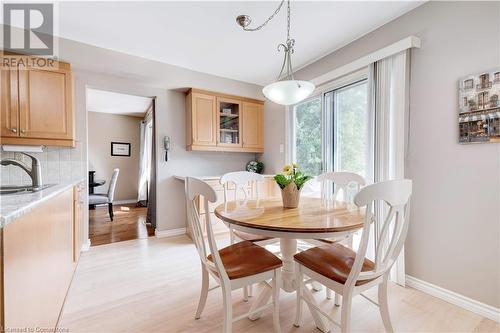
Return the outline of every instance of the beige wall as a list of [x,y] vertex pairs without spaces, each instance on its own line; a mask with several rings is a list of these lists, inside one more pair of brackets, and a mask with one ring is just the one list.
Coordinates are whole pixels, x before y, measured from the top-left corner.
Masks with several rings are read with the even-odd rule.
[[[94,170],[96,179],[102,179],[106,180],[106,184],[95,189],[95,193],[106,193],[113,170],[116,168],[120,169],[115,195],[115,201],[132,200],[136,200],[138,193],[138,184],[140,141],[140,124],[141,118],[129,116],[113,114],[92,112],[88,112],[88,154],[89,170]],[[111,156],[111,142],[122,142],[131,143],[131,157]]]
[[[185,131],[185,91],[190,87],[194,87],[262,99],[261,87],[255,85],[197,72],[153,61],[64,39],[59,39],[60,58],[71,63],[74,70],[76,119],[78,138],[85,146],[88,140],[87,127],[86,97],[85,92],[87,87],[147,97],[156,97],[156,125],[157,131],[156,140],[158,161],[157,162],[157,208],[157,230],[161,231],[186,227],[186,216],[183,183],[173,177],[176,175],[190,175],[197,176],[219,174],[243,169],[248,161],[255,158],[255,154],[242,153],[186,152]],[[164,162],[163,138],[166,134],[171,137],[171,149],[168,162]],[[84,159],[88,154],[85,148]]]
[[[296,74],[297,78],[310,79],[318,76],[410,35],[421,37],[422,47],[411,52],[410,137],[406,176],[414,180],[414,192],[412,200],[411,224],[406,247],[406,268],[407,274],[493,306],[500,308],[500,144],[458,145],[457,112],[457,86],[459,78],[469,74],[500,67],[500,2],[429,2],[301,70]],[[273,130],[274,143],[265,143],[273,148],[285,134]],[[277,160],[273,155],[264,154],[269,164]]]
[[[264,154],[258,154],[258,158],[265,164],[265,168],[264,172],[267,174],[271,174],[281,172],[282,169],[285,162],[285,154],[284,150],[286,145],[285,128],[286,128],[285,121],[285,108],[282,106],[266,100],[265,104],[264,121],[265,125],[264,132]],[[283,145],[283,151],[280,150],[280,145]]]

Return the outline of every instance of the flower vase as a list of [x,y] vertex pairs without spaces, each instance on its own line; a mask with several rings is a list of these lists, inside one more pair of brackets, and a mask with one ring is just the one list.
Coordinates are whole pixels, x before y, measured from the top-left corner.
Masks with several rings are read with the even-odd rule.
[[299,204],[300,198],[300,193],[301,191],[299,190],[294,182],[291,182],[291,183],[281,190],[282,200],[284,209],[285,208],[297,208]]

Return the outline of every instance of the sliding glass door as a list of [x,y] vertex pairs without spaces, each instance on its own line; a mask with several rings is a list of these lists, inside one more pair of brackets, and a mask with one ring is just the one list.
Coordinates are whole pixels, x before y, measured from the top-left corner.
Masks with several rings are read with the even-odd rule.
[[294,157],[293,161],[299,164],[304,172],[315,177],[323,171],[322,160],[321,122],[322,118],[321,97],[315,97],[299,104],[294,107],[293,112],[293,140],[292,148]]
[[373,118],[369,111],[368,102],[368,83],[366,78],[358,77],[357,79],[337,86],[305,101],[293,106],[291,112],[291,154],[290,159],[299,164],[306,173],[316,176],[323,172],[332,171],[347,171],[359,174],[369,182],[373,181]]
[[353,172],[361,175],[366,179],[370,179],[373,167],[371,162],[372,147],[373,143],[371,125],[371,118],[368,113],[368,89],[367,80],[363,80],[349,85],[326,93],[324,99],[325,105],[325,119],[330,124],[325,124],[329,131],[327,144],[325,151],[325,162],[328,171],[344,171]]

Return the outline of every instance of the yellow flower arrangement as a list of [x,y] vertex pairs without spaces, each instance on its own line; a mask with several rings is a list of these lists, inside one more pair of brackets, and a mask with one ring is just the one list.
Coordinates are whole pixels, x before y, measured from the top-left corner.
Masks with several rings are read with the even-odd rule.
[[291,175],[293,173],[293,169],[292,166],[291,166],[287,164],[283,167],[283,173],[287,175]]
[[305,182],[312,178],[312,177],[306,175],[301,172],[299,166],[295,163],[290,164],[292,165],[286,164],[282,170],[282,174],[277,174],[274,178],[280,187],[282,189],[291,183],[294,182],[299,190],[301,189]]

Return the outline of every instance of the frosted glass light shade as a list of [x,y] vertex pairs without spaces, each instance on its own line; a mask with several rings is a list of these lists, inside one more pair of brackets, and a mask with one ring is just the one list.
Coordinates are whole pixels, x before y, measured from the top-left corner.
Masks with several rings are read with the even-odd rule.
[[310,82],[306,81],[292,80],[285,80],[281,81],[278,81],[268,85],[263,88],[263,94],[270,100],[278,104],[285,105],[290,105],[295,104],[307,98],[315,89],[315,85]]

